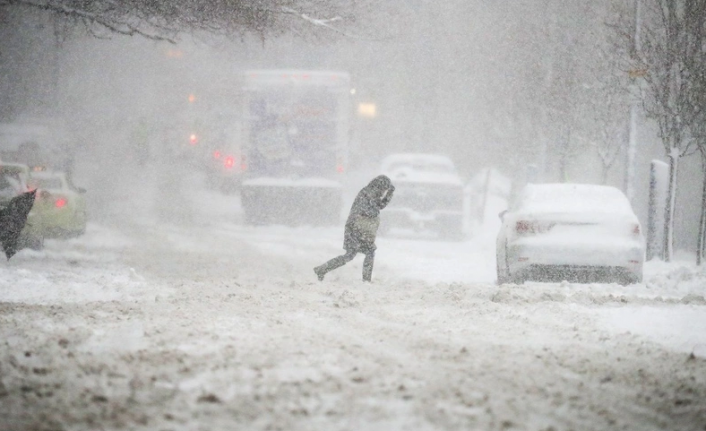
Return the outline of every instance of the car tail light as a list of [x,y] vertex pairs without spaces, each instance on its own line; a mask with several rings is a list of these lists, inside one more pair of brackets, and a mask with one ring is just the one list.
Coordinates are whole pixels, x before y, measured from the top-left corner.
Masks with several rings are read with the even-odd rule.
[[233,167],[235,163],[234,157],[230,156],[229,156],[225,158],[224,166],[228,169],[234,168]]
[[338,166],[337,164],[337,171],[338,173],[342,173],[344,172],[344,168],[343,165],[339,164]]
[[524,235],[542,233],[549,231],[554,225],[554,223],[541,222],[537,221],[520,220],[516,222],[515,231],[520,235]]
[[634,236],[639,236],[641,233],[640,225],[639,224],[635,224],[633,227],[632,232]]
[[63,208],[67,203],[66,199],[64,198],[59,198],[55,200],[54,204],[56,208]]
[[191,134],[189,138],[189,141],[191,145],[196,145],[198,142],[198,136],[195,134]]
[[213,152],[213,155],[214,159],[220,159],[221,155],[221,152],[216,150],[216,151]]

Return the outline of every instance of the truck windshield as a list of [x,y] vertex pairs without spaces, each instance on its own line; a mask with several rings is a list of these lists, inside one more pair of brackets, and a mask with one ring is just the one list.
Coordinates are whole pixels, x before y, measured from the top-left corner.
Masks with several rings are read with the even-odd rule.
[[248,100],[248,118],[252,150],[250,154],[250,169],[254,172],[272,174],[285,174],[318,175],[335,170],[336,162],[337,128],[337,94],[323,88],[278,87],[251,91]]

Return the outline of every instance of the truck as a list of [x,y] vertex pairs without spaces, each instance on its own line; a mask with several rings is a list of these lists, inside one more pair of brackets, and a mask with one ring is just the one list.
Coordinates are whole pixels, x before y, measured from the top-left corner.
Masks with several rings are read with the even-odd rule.
[[350,120],[350,76],[347,72],[319,70],[250,70],[243,73],[242,101],[241,148],[239,163],[243,178],[240,192],[245,221],[250,224],[330,225],[340,222],[343,197],[343,177],[348,161],[349,124]]

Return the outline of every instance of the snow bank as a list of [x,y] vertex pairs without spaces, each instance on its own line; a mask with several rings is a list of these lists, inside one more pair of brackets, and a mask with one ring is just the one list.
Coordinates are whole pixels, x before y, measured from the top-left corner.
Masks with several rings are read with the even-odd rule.
[[104,227],[89,223],[86,234],[81,237],[67,241],[47,240],[42,251],[24,249],[8,261],[0,263],[0,302],[11,302],[31,304],[48,304],[105,301],[130,301],[142,298],[148,293],[145,288],[145,279],[132,268],[126,267],[119,259],[124,250],[134,245],[130,239],[116,231]]

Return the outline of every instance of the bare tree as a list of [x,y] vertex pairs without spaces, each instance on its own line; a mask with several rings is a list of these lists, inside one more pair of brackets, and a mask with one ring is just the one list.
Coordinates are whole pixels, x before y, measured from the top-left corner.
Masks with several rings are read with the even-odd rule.
[[76,26],[97,37],[104,37],[116,33],[124,35],[139,35],[150,39],[174,41],[178,34],[183,32],[204,31],[229,35],[243,35],[247,33],[254,33],[263,36],[285,32],[308,34],[316,28],[332,32],[347,34],[347,28],[354,20],[357,8],[363,2],[354,2],[322,0],[220,0],[124,0],[120,1],[104,0],[0,0],[0,9],[11,7],[24,7],[47,11],[70,20]]
[[665,260],[671,260],[673,249],[673,229],[677,192],[677,184],[679,159],[691,153],[694,145],[694,140],[691,131],[698,117],[694,102],[695,81],[690,65],[698,61],[697,57],[702,48],[696,37],[695,31],[695,22],[701,19],[706,12],[703,0],[644,0],[642,10],[640,44],[635,44],[632,28],[635,21],[630,20],[620,27],[625,42],[631,47],[635,46],[634,55],[629,61],[632,70],[644,73],[645,89],[642,102],[647,116],[656,122],[670,167],[670,180],[665,217],[664,252]]
[[702,185],[701,208],[697,240],[697,248],[696,255],[697,265],[699,265],[703,262],[706,244],[706,186],[706,141],[705,137],[701,137],[699,140],[699,153],[701,157],[701,163],[703,176]]
[[[596,46],[595,53],[597,60],[587,65],[589,78],[585,85],[589,95],[586,99],[587,107],[586,119],[589,123],[586,127],[591,143],[595,148],[601,162],[601,183],[607,184],[610,170],[617,165],[621,158],[629,132],[628,119],[627,115],[630,110],[631,100],[636,96],[630,91],[631,83],[629,76],[625,71],[622,62],[622,55],[615,50],[617,44],[613,32],[607,32],[595,41]],[[630,198],[629,185],[634,179],[629,177],[631,171],[625,168],[624,176],[625,192]],[[606,8],[602,15],[604,22],[612,19],[612,8]]]
[[596,137],[594,145],[601,162],[601,184],[608,184],[608,175],[610,171],[616,164],[620,157],[626,132],[625,118],[619,114],[627,112],[627,104],[624,95],[614,88],[600,89],[596,101],[602,101],[603,103],[596,103],[592,105],[591,119],[595,121]]
[[[701,202],[701,211],[697,241],[697,264],[701,264],[704,260],[706,249],[706,14],[702,13],[693,17],[690,23],[693,36],[695,52],[686,66],[690,72],[690,76],[694,80],[693,103],[696,119],[692,127],[692,134],[697,143],[701,160],[703,180]],[[696,0],[694,7],[698,7],[703,11],[706,7],[706,0]]]

